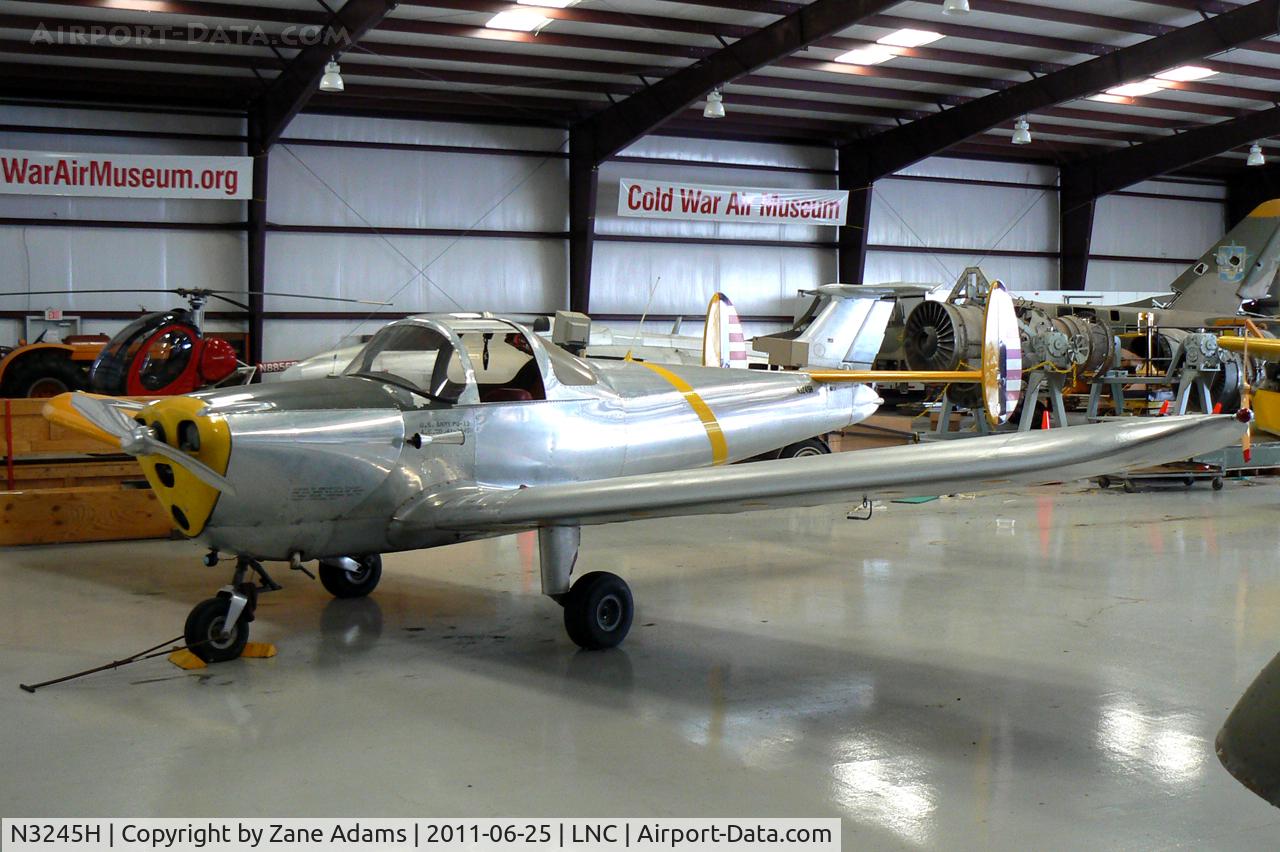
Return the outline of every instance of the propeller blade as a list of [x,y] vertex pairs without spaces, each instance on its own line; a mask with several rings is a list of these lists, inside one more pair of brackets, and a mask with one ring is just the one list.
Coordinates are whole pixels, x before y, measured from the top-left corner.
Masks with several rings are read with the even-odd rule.
[[236,490],[229,480],[195,458],[151,436],[144,436],[137,441],[141,454],[150,454],[163,456],[189,472],[208,485],[220,491],[235,496]]
[[192,456],[175,448],[156,438],[150,429],[137,423],[122,412],[110,401],[103,398],[76,392],[71,398],[72,407],[94,426],[119,439],[123,451],[132,455],[159,455],[185,469],[202,481],[220,491],[234,495],[235,489],[229,480]]
[[94,426],[124,441],[131,436],[138,424],[127,416],[111,403],[100,397],[82,393],[74,393],[70,400],[72,407]]

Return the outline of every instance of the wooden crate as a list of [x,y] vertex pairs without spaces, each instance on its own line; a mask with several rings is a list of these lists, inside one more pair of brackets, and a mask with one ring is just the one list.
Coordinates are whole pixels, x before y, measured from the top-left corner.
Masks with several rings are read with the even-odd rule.
[[137,539],[167,537],[173,525],[150,489],[127,488],[117,485],[107,485],[0,492],[0,546]]
[[42,410],[46,401],[37,399],[0,400],[0,426],[7,408],[9,424],[3,437],[5,443],[0,446],[7,446],[10,434],[12,439],[12,453],[15,459],[30,457],[34,455],[61,456],[94,453],[118,453],[120,449],[79,433],[54,424],[43,417]]
[[137,461],[119,453],[119,448],[53,424],[43,417],[44,400],[0,400],[0,447],[5,451],[5,465],[0,471],[0,499],[0,546],[154,538],[168,536],[171,526],[168,515],[149,488],[127,487],[123,483],[146,483]]

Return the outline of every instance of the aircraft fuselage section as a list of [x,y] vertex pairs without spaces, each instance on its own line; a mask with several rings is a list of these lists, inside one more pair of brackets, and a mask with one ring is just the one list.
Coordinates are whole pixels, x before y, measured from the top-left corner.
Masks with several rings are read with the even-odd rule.
[[[269,386],[262,391],[202,395],[230,426],[232,447],[226,476],[237,485],[236,495],[222,495],[201,538],[217,549],[263,559],[285,559],[295,552],[306,558],[384,552],[460,541],[459,534],[426,535],[410,544],[389,539],[388,528],[398,509],[414,499],[454,485],[508,488],[554,484],[735,462],[857,422],[874,412],[881,400],[868,385],[814,383],[802,374],[619,363],[598,365],[599,382],[590,386],[549,388],[546,400],[443,405],[366,378],[346,377]],[[420,437],[462,432],[461,444],[423,442]]]

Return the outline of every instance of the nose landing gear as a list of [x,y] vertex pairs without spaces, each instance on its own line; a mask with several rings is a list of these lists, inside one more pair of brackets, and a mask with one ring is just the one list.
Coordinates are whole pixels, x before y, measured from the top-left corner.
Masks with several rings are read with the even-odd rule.
[[[231,583],[221,589],[215,597],[204,600],[195,606],[189,614],[184,629],[184,639],[191,652],[206,663],[223,662],[239,658],[248,640],[250,622],[254,620],[258,594],[283,588],[273,580],[260,563],[247,557],[238,557]],[[256,583],[248,578],[251,571],[261,581]]]

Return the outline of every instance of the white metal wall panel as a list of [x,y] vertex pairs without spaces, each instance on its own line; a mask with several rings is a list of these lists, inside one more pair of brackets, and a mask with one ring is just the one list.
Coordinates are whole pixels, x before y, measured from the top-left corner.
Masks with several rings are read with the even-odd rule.
[[818,147],[702,139],[693,139],[665,136],[646,136],[621,151],[618,156],[644,157],[730,164],[743,164],[829,170],[836,169],[836,153],[834,149]]
[[[2,111],[5,124],[55,127],[109,129],[135,131],[177,132],[239,135],[244,133],[244,119],[236,116],[174,115],[163,113],[14,105],[5,105]],[[108,137],[95,137],[106,144]],[[140,140],[147,143],[155,140]]]
[[1056,191],[1042,189],[886,179],[875,183],[869,237],[870,245],[914,246],[923,243],[930,247],[1052,252],[1058,251],[1058,212]]
[[269,167],[268,216],[273,223],[363,227],[394,227],[508,230],[563,231],[567,229],[567,161],[561,158],[531,158],[428,152],[281,145],[272,150]]
[[870,283],[905,282],[953,285],[968,265],[979,265],[989,279],[1000,279],[1013,291],[1057,289],[1058,279],[1058,262],[1056,258],[984,257],[977,253],[969,256],[946,254],[888,252],[872,250],[868,251],[865,280]]
[[1121,196],[1108,196],[1098,200],[1095,210],[1091,255],[1188,259],[1197,258],[1225,233],[1225,211],[1223,205],[1172,199],[1156,199]]
[[[357,342],[361,337],[373,334],[390,320],[373,313],[367,320],[312,320],[301,322],[294,320],[265,320],[264,325],[264,361],[286,360],[300,360],[350,342]],[[270,382],[272,377],[268,376],[263,379]]]
[[1217,200],[1225,202],[1227,192],[1225,184],[1219,183],[1208,183],[1175,179],[1164,180],[1156,179],[1147,181],[1124,188],[1123,192],[1136,192],[1174,196],[1189,196]]
[[[244,293],[246,276],[245,235],[241,232],[43,226],[0,226],[0,263],[7,272],[0,293],[12,294],[35,290],[61,290],[67,295],[41,296],[6,296],[0,300],[0,309],[40,312],[47,307],[62,308],[70,316],[82,311],[114,311],[137,312],[186,306],[176,294],[127,291],[201,287]],[[101,153],[148,153],[188,155],[241,155],[244,147],[240,142],[100,136],[75,132],[83,128],[231,135],[244,133],[243,118],[171,115],[159,113],[7,106],[3,110],[4,124],[67,128],[65,133],[0,132],[0,148]],[[244,202],[168,199],[76,198],[0,195],[0,217],[57,221],[72,219],[190,224],[242,222],[247,215]],[[129,321],[125,320],[81,320],[81,332],[114,334]],[[6,321],[0,327],[0,342],[13,343],[23,332],[22,321]],[[98,288],[122,292],[95,294],[82,292]]]
[[704,311],[711,294],[718,291],[728,294],[743,315],[773,315],[790,313],[796,290],[835,280],[835,251],[805,248],[596,242],[593,264],[592,310],[596,312],[641,314],[645,309],[650,290],[657,283],[649,313],[693,315]]
[[1182,264],[1115,261],[1092,259],[1089,265],[1085,290],[1090,291],[1133,291],[1151,293],[1172,292],[1172,282],[1187,268]]
[[1058,182],[1057,170],[1052,166],[1029,163],[1010,163],[947,157],[932,157],[901,170],[900,174],[928,177],[952,178],[976,180],[1002,181],[1028,185],[1053,186]]
[[[97,289],[144,290],[183,287],[204,287],[245,292],[245,237],[243,233],[0,226],[0,260],[7,271],[4,293],[34,290],[66,290],[67,296],[30,296],[31,308],[60,307],[72,312],[79,310],[136,310],[141,304],[154,309],[169,306],[176,298],[158,294],[127,292],[100,294],[70,292]],[[27,309],[27,298],[7,298],[4,302],[8,309]]]
[[596,240],[593,260],[591,309],[598,313],[643,313],[651,285],[661,278],[649,312],[700,315],[713,291],[726,292],[744,315],[791,313],[790,299],[796,290],[834,281],[836,259],[834,246],[759,246],[726,244],[686,244],[663,242],[664,237],[801,242],[835,242],[836,229],[810,226],[667,221],[617,216],[619,178],[628,177],[667,180],[692,184],[755,186],[786,188],[833,188],[835,175],[737,168],[732,165],[750,164],[802,169],[833,169],[835,152],[810,147],[660,137],[646,137],[623,151],[621,155],[718,164],[714,166],[611,162],[601,166],[596,219],[597,233],[646,237],[644,242],[615,242]]
[[286,130],[285,137],[341,141],[381,142],[405,144],[461,146],[465,147],[567,151],[567,133],[561,129],[513,127],[487,124],[469,124],[454,122],[429,122],[409,120],[303,114],[296,117]]
[[[377,236],[271,233],[267,242],[266,291],[392,301],[396,312],[476,310],[548,312],[564,306],[566,298],[567,252],[565,241],[503,238],[391,237],[385,240]],[[329,304],[298,299],[267,298],[267,311],[359,311],[361,306],[335,303]],[[423,268],[440,290],[423,280],[413,267]]]

